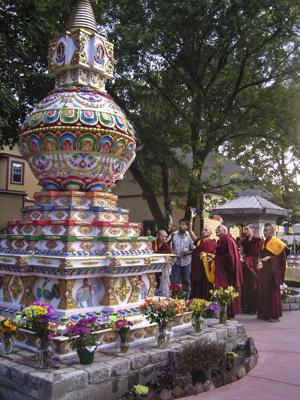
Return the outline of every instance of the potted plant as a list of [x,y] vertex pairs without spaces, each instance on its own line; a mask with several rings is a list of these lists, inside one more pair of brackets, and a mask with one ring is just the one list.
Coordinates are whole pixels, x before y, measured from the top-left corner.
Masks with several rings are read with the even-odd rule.
[[168,345],[170,334],[167,330],[167,326],[168,322],[172,320],[177,313],[176,308],[176,303],[170,299],[157,300],[153,299],[149,299],[140,307],[141,311],[151,323],[157,323],[158,327],[156,335],[157,346],[160,348],[164,348]]
[[119,340],[119,348],[121,353],[127,353],[128,349],[129,349],[128,338],[130,330],[130,327],[134,324],[128,320],[124,318],[123,319],[119,319],[115,321],[112,321],[111,328],[118,334]]
[[0,326],[1,344],[0,351],[2,355],[6,355],[12,353],[13,349],[13,336],[16,331],[17,327],[16,323],[11,319],[4,319],[0,321]]
[[212,295],[211,299],[214,301],[217,301],[220,307],[219,319],[219,323],[222,324],[226,324],[227,318],[227,306],[232,303],[232,302],[235,298],[239,296],[239,294],[233,286],[229,286],[226,288],[221,288],[214,290],[210,290],[211,295]]
[[27,329],[35,332],[37,339],[35,344],[36,348],[36,364],[38,368],[44,368],[49,366],[53,354],[51,342],[56,329],[56,324],[52,322],[57,317],[52,306],[46,303],[43,303],[38,300],[22,308],[22,313],[20,321],[21,325]]
[[187,302],[189,311],[192,311],[192,324],[193,328],[196,333],[200,333],[202,331],[204,319],[203,318],[203,312],[207,310],[211,303],[211,302],[208,301],[204,299],[198,299],[196,298],[192,300],[188,302]]
[[99,335],[95,333],[99,328],[96,323],[97,319],[95,318],[83,318],[75,324],[68,327],[66,334],[69,338],[69,342],[72,348],[76,350],[81,364],[91,364],[94,360],[94,353],[97,347],[99,339]]

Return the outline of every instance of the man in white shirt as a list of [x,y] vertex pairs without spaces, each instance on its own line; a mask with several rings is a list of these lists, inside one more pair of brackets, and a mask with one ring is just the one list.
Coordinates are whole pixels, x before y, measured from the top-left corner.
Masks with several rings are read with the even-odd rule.
[[192,252],[195,248],[194,243],[188,231],[188,222],[184,219],[180,219],[179,224],[178,231],[175,231],[171,236],[171,244],[173,253],[177,256],[175,261],[172,267],[172,283],[181,284],[183,285],[186,292],[187,298],[189,298],[191,287],[190,279],[191,267]]

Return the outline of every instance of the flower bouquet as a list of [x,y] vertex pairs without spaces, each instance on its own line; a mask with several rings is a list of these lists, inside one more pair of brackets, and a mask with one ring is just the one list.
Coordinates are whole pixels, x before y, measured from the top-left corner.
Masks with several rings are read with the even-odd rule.
[[22,308],[22,312],[20,322],[23,327],[32,331],[35,332],[37,338],[36,343],[37,352],[36,353],[37,358],[36,359],[38,368],[44,368],[49,366],[53,354],[51,341],[55,333],[56,325],[53,321],[57,317],[52,306],[46,303],[43,303],[38,300]]
[[1,344],[0,351],[2,355],[6,355],[12,353],[13,349],[13,336],[17,329],[17,326],[15,322],[11,319],[4,319],[0,321],[0,326]]
[[172,299],[165,299],[161,300],[149,299],[140,307],[141,311],[151,323],[157,323],[158,327],[156,338],[158,347],[162,348],[166,347],[169,341],[170,334],[167,331],[167,326],[168,322],[172,320],[175,316],[177,312],[176,307],[176,302],[172,301]]
[[176,299],[186,299],[187,294],[185,290],[185,286],[182,284],[176,284],[174,283],[170,285],[170,297]]
[[131,322],[124,318],[125,319],[119,319],[115,321],[113,321],[111,325],[113,330],[118,334],[119,338],[119,346],[120,352],[125,353],[127,352],[129,348],[128,341],[128,336],[130,331],[130,327],[134,324]]
[[220,306],[219,322],[222,324],[226,324],[227,318],[227,306],[232,303],[232,302],[235,298],[239,296],[239,294],[233,286],[229,286],[226,288],[221,288],[214,290],[210,290],[212,300],[217,302]]
[[75,324],[68,327],[66,334],[69,338],[69,342],[72,348],[76,350],[81,364],[91,364],[94,360],[94,353],[97,347],[99,339],[99,335],[95,334],[99,327],[96,322],[98,320],[95,318],[83,318]]
[[189,310],[192,311],[192,325],[196,333],[197,332],[198,333],[202,331],[203,323],[203,312],[208,308],[211,303],[204,299],[199,299],[195,298],[195,299],[188,301],[187,304]]

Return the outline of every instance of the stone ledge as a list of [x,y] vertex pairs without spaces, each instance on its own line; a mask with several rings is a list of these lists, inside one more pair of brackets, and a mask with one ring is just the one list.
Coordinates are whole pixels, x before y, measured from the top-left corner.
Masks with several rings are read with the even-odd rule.
[[[207,320],[205,328],[200,334],[196,334],[189,328],[175,332],[167,349],[157,349],[154,341],[129,350],[127,354],[120,354],[114,349],[110,349],[96,353],[94,363],[86,366],[79,364],[77,356],[60,362],[56,361],[52,368],[45,370],[38,370],[33,367],[32,354],[23,350],[19,350],[10,357],[0,360],[0,372],[2,372],[0,380],[0,394],[7,400],[23,400],[26,392],[29,400],[73,400],[87,398],[91,400],[116,400],[127,393],[134,384],[146,384],[156,379],[158,368],[170,365],[170,351],[178,351],[186,344],[201,340],[211,340],[225,343],[227,352],[246,342],[247,338],[243,325],[235,321],[230,321],[225,325],[220,325],[217,320]],[[241,376],[244,371],[240,371]]]

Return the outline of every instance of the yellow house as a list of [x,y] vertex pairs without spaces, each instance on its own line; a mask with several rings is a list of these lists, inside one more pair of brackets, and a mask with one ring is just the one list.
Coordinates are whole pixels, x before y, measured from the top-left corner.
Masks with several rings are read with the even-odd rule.
[[19,219],[21,215],[20,209],[26,204],[31,204],[33,201],[33,194],[41,189],[29,166],[20,153],[16,145],[13,149],[6,147],[0,151],[0,229],[5,228],[7,221],[14,219]]

